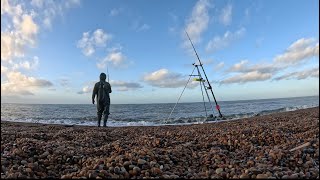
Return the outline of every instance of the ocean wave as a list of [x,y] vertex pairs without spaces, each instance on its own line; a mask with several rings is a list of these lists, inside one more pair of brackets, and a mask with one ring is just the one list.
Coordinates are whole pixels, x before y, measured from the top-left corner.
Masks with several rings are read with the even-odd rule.
[[[292,111],[300,109],[303,109],[320,106],[314,102],[313,104],[305,105],[290,106],[272,109],[263,110],[255,112],[241,113],[228,113],[224,114],[224,118],[220,118],[216,116],[212,118],[208,118],[204,116],[200,116],[190,117],[197,114],[189,113],[184,114],[184,117],[176,117],[168,119],[166,118],[168,115],[167,113],[163,113],[154,117],[146,115],[145,117],[143,113],[133,116],[119,116],[119,114],[111,114],[108,119],[107,126],[115,127],[130,126],[152,126],[175,125],[179,125],[198,124],[216,122],[227,121],[239,119],[248,118],[255,116],[261,116],[270,114],[274,113]],[[52,124],[70,125],[91,126],[97,126],[97,117],[92,115],[81,117],[51,117],[49,118],[45,116],[43,117],[40,115],[28,117],[23,117],[23,115],[15,116],[4,116],[1,113],[1,121],[27,122],[31,123]]]

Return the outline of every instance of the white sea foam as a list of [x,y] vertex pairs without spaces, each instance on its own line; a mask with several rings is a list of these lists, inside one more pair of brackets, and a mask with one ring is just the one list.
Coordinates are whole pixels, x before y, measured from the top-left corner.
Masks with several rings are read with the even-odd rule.
[[[205,121],[205,112],[203,109],[203,103],[184,103],[177,106],[177,110],[172,113],[172,117],[167,121],[168,116],[174,104],[154,104],[124,105],[112,105],[110,110],[111,114],[106,125],[110,127],[135,126],[161,126],[184,125],[208,123],[216,123],[262,115],[280,112],[291,111],[319,106],[319,96],[315,97],[289,98],[283,99],[261,100],[222,102],[220,105],[223,116],[228,120]],[[78,125],[81,126],[97,126],[96,110],[94,106],[88,105],[37,105],[1,104],[1,120],[19,122],[25,122],[47,124]],[[217,116],[217,112],[211,112],[216,116]],[[89,112],[84,115],[83,112]]]

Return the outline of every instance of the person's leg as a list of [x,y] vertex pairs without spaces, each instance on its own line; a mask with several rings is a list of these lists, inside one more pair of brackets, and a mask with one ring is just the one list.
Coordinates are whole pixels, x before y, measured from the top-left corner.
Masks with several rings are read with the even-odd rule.
[[103,124],[104,122],[103,126],[106,127],[107,122],[108,118],[109,113],[110,115],[109,110],[110,104],[106,104],[104,108],[104,110],[103,114],[104,118],[103,117],[104,121]]
[[101,105],[97,105],[97,109],[98,123],[98,127],[100,127],[100,123],[102,118],[103,110],[104,110]]

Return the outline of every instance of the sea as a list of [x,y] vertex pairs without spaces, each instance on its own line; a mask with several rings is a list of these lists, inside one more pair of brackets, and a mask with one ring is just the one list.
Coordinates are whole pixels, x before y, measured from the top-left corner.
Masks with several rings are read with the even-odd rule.
[[[265,115],[280,112],[292,111],[296,110],[319,106],[319,96],[309,96],[307,97],[279,98],[275,99],[246,100],[230,101],[222,101],[218,102],[221,114],[223,115],[224,119],[219,118],[219,114],[214,104],[200,102],[188,103],[166,103],[144,104],[111,104],[109,118],[107,122],[107,126],[117,127],[124,126],[151,126],[174,125],[200,124],[205,123],[211,123],[223,121],[228,121],[255,116]],[[92,104],[19,104],[1,103],[1,121],[26,122],[48,124],[76,125],[91,126],[97,126],[97,121],[96,106]],[[207,117],[213,115],[212,119]]]

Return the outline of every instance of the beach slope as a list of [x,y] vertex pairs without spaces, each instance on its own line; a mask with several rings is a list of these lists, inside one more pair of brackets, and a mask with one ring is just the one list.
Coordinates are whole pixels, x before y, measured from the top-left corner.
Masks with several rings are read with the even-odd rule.
[[225,122],[178,126],[124,127],[99,127],[51,125],[25,123],[1,122],[1,178],[85,178],[157,178],[283,178],[319,178],[319,107],[279,113]]

